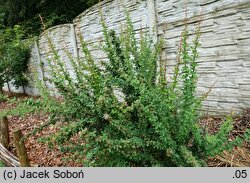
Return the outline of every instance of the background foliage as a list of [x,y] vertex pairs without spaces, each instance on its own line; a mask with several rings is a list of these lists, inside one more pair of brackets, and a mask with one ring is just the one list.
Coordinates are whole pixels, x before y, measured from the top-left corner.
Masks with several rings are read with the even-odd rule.
[[41,23],[39,18],[39,14],[44,18],[44,22],[48,28],[49,27],[63,23],[72,22],[73,18],[91,6],[100,1],[98,0],[0,0],[0,23],[2,26],[9,27],[13,28],[16,24],[22,25],[25,31],[26,32],[33,35],[38,35],[41,31]]
[[[42,17],[46,27],[48,28],[55,25],[63,23],[72,22],[73,18],[91,6],[100,1],[98,0],[37,0],[0,0],[0,69],[0,88],[2,88],[3,84],[12,80],[17,88],[18,87],[27,84],[27,80],[24,74],[27,69],[27,64],[29,53],[28,55],[29,49],[27,44],[27,39],[35,35],[39,35],[41,32],[41,24],[39,16],[40,14]],[[23,41],[24,38],[26,41]]]
[[27,38],[27,40],[23,40],[25,33],[21,26],[16,25],[12,30],[12,28],[8,28],[0,30],[0,87],[1,89],[4,84],[4,83],[12,81],[15,87],[23,86],[27,84],[27,80],[25,76],[25,73],[27,69],[27,64],[29,57],[29,42]]

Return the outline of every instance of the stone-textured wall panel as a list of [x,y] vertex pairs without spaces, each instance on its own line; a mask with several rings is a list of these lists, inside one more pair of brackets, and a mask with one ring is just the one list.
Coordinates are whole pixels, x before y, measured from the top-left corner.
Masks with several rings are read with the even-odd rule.
[[50,39],[52,44],[54,47],[57,52],[58,50],[58,52],[60,56],[64,61],[66,65],[66,66],[70,68],[70,63],[66,53],[65,50],[66,48],[73,56],[74,52],[73,48],[74,50],[72,39],[72,29],[71,31],[72,24],[62,24],[64,25],[57,26],[47,30],[39,37],[38,43],[38,47],[40,51],[41,60],[44,64],[45,68],[45,71],[47,66],[48,66],[47,59],[48,56],[52,56],[51,51],[52,50],[48,42],[48,39]]
[[[191,34],[194,34],[197,23],[202,13],[202,20],[200,23],[200,27],[202,35],[201,40],[201,47],[199,48],[198,71],[199,76],[198,85],[198,95],[205,93],[212,88],[206,101],[203,102],[203,108],[213,114],[223,114],[232,111],[239,112],[243,109],[249,107],[250,93],[249,81],[250,73],[249,65],[250,61],[249,53],[250,55],[249,40],[250,32],[249,28],[250,2],[249,0],[236,1],[232,0],[212,0],[186,1],[187,5],[181,0],[156,0],[158,16],[158,33],[165,41],[164,49],[161,56],[161,60],[167,62],[168,69],[167,70],[170,81],[173,73],[172,69],[176,63],[176,56],[178,52],[178,46],[180,43],[180,37],[181,33],[184,28],[185,21],[189,24],[188,28]],[[187,14],[187,21],[185,19]]]
[[91,45],[89,47],[93,55],[96,60],[105,59],[107,55],[102,51],[100,51],[101,43],[103,39],[103,34],[102,30],[101,21],[100,11],[99,7],[102,7],[101,10],[105,21],[107,25],[108,29],[113,29],[119,33],[121,28],[125,23],[125,18],[126,18],[124,9],[123,5],[128,10],[132,18],[133,24],[137,34],[136,35],[139,39],[139,30],[144,29],[149,25],[148,20],[149,20],[148,16],[147,7],[146,1],[138,0],[129,0],[119,1],[106,0],[94,6],[88,10],[77,17],[74,21],[75,28],[77,37],[77,41],[79,52],[79,56],[82,57],[82,54],[80,49],[80,45],[79,34],[83,36],[85,41]]
[[[136,37],[139,38],[139,34],[142,29],[148,31],[149,26],[156,25],[158,36],[164,39],[165,43],[162,50],[160,60],[167,63],[167,78],[170,83],[173,73],[173,69],[176,64],[178,49],[181,40],[180,36],[187,22],[190,33],[190,38],[194,37],[197,26],[200,25],[201,37],[201,46],[198,50],[200,56],[198,60],[198,71],[199,77],[197,89],[197,95],[201,96],[203,94],[210,91],[208,97],[203,103],[203,109],[211,114],[225,114],[231,111],[240,112],[244,109],[250,107],[250,0],[156,0],[152,1],[148,0],[105,0],[85,11],[74,19],[73,24],[65,24],[53,27],[49,29],[39,37],[37,44],[32,45],[31,55],[29,64],[30,68],[29,73],[31,75],[34,69],[39,72],[39,79],[43,79],[43,75],[48,76],[48,65],[47,61],[48,55],[51,55],[46,34],[48,34],[60,56],[73,77],[74,75],[69,59],[65,52],[65,48],[75,57],[83,58],[80,41],[78,36],[82,35],[89,45],[90,50],[97,62],[101,60],[107,60],[107,56],[101,49],[101,44],[103,40],[100,12],[100,7],[108,28],[120,32],[120,27],[125,24],[125,18],[124,5],[130,14],[136,31]],[[26,92],[30,94],[38,94],[38,90],[33,89],[31,85],[25,88]],[[151,6],[155,3],[155,17]],[[14,91],[23,92],[21,88]],[[10,88],[14,90],[10,83]],[[54,87],[47,84],[50,88]],[[42,61],[43,67],[40,66]]]
[[[74,58],[74,45],[76,44],[74,41],[74,33],[73,24],[65,24],[54,27],[53,27],[47,30],[39,37],[38,42],[38,47],[40,55],[40,62],[42,63],[37,64],[40,66],[39,70],[43,70],[45,78],[49,76],[49,71],[48,58],[52,59],[52,63],[53,61],[53,57],[51,44],[50,46],[49,41],[50,40],[55,50],[57,51],[61,61],[63,62],[65,66],[69,71],[72,77],[73,75],[73,69],[68,56],[67,55],[65,50],[67,50]],[[46,84],[49,88],[53,88],[52,84],[47,83]]]

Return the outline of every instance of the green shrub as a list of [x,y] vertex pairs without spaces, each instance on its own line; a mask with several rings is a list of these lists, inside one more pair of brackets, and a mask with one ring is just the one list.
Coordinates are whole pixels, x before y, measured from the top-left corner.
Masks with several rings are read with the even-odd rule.
[[[48,60],[50,68],[50,77],[46,79],[55,86],[61,96],[61,100],[50,97],[50,92],[40,80],[39,85],[42,98],[34,101],[29,100],[22,104],[19,109],[5,112],[1,115],[18,113],[24,109],[28,112],[44,111],[51,113],[49,125],[61,121],[65,122],[60,131],[44,140],[52,145],[56,143],[62,151],[74,154],[71,158],[83,163],[84,166],[206,166],[205,160],[233,147],[240,144],[249,137],[249,130],[245,135],[245,139],[238,138],[234,141],[228,141],[228,135],[232,128],[232,120],[229,116],[216,135],[210,135],[198,124],[201,102],[206,96],[199,98],[195,95],[197,76],[197,64],[199,40],[200,36],[198,29],[192,45],[188,44],[188,32],[186,27],[183,32],[178,61],[174,70],[174,75],[171,82],[167,82],[164,65],[159,64],[160,68],[158,72],[158,57],[161,50],[162,40],[155,45],[147,33],[141,33],[139,41],[135,37],[135,33],[130,19],[127,14],[127,26],[119,35],[113,30],[109,31],[104,21],[102,23],[105,42],[103,48],[108,57],[108,62],[96,62],[92,56],[84,39],[80,35],[82,51],[84,55],[83,59],[75,59],[67,52],[74,70],[74,79],[67,70],[63,61],[49,39],[53,57]],[[117,91],[123,92],[124,98],[117,97]]]
[[3,102],[7,101],[8,97],[7,99],[7,96],[0,92],[0,103]]
[[0,167],[6,167],[6,166],[3,161],[0,160]]
[[25,73],[28,67],[27,65],[29,57],[29,50],[30,52],[28,40],[23,40],[25,34],[21,27],[17,24],[12,30],[11,28],[3,29],[0,33],[0,84],[0,88],[2,88],[4,84],[4,83],[8,82],[13,81],[13,85],[18,88],[18,87],[23,86],[28,82],[27,78],[25,77]]

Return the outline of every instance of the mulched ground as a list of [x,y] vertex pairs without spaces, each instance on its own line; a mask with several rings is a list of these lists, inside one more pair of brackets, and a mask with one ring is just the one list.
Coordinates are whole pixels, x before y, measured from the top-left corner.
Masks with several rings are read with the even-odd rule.
[[[54,133],[58,130],[58,126],[50,126],[39,132],[34,135],[30,136],[26,139],[25,144],[30,161],[32,165],[37,166],[51,167],[51,166],[55,167],[60,166],[82,166],[81,164],[64,160],[69,154],[64,153],[60,152],[59,147],[54,147],[51,150],[46,144],[39,142],[38,138],[48,136]],[[10,150],[15,156],[17,151],[15,151],[12,132],[17,129],[20,129],[25,136],[41,125],[46,123],[48,120],[48,115],[44,114],[43,115],[39,114],[29,115],[24,117],[12,116],[8,116],[9,125],[10,133]],[[10,108],[16,107],[5,102],[0,102],[0,110]],[[26,98],[29,96],[21,95],[15,95],[21,100]],[[12,97],[13,95],[8,94]]]
[[[214,158],[209,160],[208,162],[208,166],[215,167],[250,167],[250,142],[246,142],[240,147],[235,147],[232,152],[226,152],[226,151],[222,154],[217,156]],[[230,140],[234,140],[236,136],[241,136],[241,138],[246,130],[246,129],[250,129],[250,109],[247,109],[242,115],[235,117],[234,118],[233,124],[234,126],[232,131],[229,135]],[[208,131],[211,135],[217,132],[220,126],[223,122],[222,118],[208,117],[210,116],[203,118],[200,122],[202,126],[204,126],[208,127]]]
[[[33,165],[49,167],[50,166],[81,166],[83,165],[78,163],[62,160],[66,157],[70,154],[65,154],[61,152],[57,147],[53,147],[53,149],[51,149],[45,144],[38,142],[39,137],[47,136],[54,133],[58,130],[58,126],[50,126],[42,131],[26,139],[25,143],[30,161]],[[209,166],[246,166],[250,167],[250,143],[245,143],[243,147],[236,148],[231,152],[225,152],[221,155],[209,160],[208,163]],[[8,117],[10,128],[10,134],[16,129],[21,129],[24,135],[28,134],[34,129],[47,122],[48,118],[48,115],[35,114],[24,117],[12,116]],[[234,139],[236,135],[242,135],[247,128],[250,128],[250,110],[247,110],[244,115],[234,118],[234,129],[230,135],[230,139]],[[203,118],[200,122],[202,126],[208,127],[208,132],[212,134],[216,132],[223,121],[221,118],[217,118],[208,116]],[[12,107],[16,107],[4,102],[0,102],[0,110]],[[12,154],[16,154],[13,143],[13,138],[11,134],[11,142],[10,146]],[[20,95],[17,97],[21,100],[27,96]]]

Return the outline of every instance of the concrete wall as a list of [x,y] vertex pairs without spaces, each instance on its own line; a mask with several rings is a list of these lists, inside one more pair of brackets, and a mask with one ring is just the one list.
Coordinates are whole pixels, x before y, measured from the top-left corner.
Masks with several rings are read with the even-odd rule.
[[161,59],[167,62],[168,67],[167,72],[171,75],[173,67],[176,62],[176,56],[178,45],[180,41],[180,34],[184,27],[185,12],[184,9],[187,8],[188,22],[191,33],[194,32],[197,21],[202,13],[201,31],[202,35],[201,40],[201,46],[199,50],[200,56],[198,60],[198,72],[200,76],[198,83],[198,94],[208,91],[210,87],[213,87],[207,99],[203,104],[203,108],[211,113],[224,113],[232,111],[241,111],[242,109],[250,107],[250,31],[250,0],[243,0],[239,1],[231,0],[209,0],[187,1],[187,4],[184,4],[184,0],[157,0],[156,4],[158,20],[158,34],[163,37],[166,42],[162,54]]
[[[75,18],[72,24],[64,24],[48,29],[47,31],[60,54],[70,71],[71,69],[68,59],[63,49],[67,48],[76,57],[81,57],[80,44],[77,35],[81,34],[89,43],[93,43],[90,49],[97,60],[105,59],[106,55],[99,49],[99,44],[102,39],[102,29],[100,24],[99,7],[101,7],[105,18],[109,28],[119,31],[119,27],[123,24],[125,20],[123,4],[129,10],[138,38],[140,29],[146,29],[158,33],[153,35],[155,40],[161,37],[166,41],[160,57],[161,61],[166,62],[169,80],[171,80],[172,71],[173,67],[176,63],[176,57],[178,46],[180,42],[180,34],[184,27],[185,17],[185,9],[187,9],[187,14],[190,33],[192,38],[202,13],[201,30],[202,34],[201,41],[202,46],[199,49],[198,69],[199,77],[197,95],[207,92],[213,86],[208,98],[203,104],[203,109],[207,111],[211,114],[224,114],[232,111],[239,112],[246,108],[250,108],[250,0],[199,0],[195,1],[191,0],[104,0],[104,1],[90,8]],[[47,75],[47,68],[46,56],[49,52],[47,40],[45,34],[42,34],[32,48],[30,62],[30,67],[38,70],[42,80],[42,71]],[[31,94],[38,94],[33,86],[25,88]],[[29,72],[33,72],[31,68]]]

